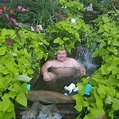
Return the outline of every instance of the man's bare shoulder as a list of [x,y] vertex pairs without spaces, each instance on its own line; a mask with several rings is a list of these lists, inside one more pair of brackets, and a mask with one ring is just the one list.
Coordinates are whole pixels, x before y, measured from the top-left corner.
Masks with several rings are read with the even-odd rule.
[[58,61],[56,60],[49,60],[45,63],[50,64],[51,64]]

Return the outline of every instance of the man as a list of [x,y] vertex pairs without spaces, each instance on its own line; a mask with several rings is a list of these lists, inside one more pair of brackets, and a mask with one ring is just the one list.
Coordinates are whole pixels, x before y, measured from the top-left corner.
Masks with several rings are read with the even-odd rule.
[[[57,90],[61,90],[63,89],[63,86],[67,85],[72,82],[74,81],[72,79],[72,81],[67,79],[67,77],[70,77],[71,80],[72,77],[70,76],[75,76],[78,70],[82,75],[86,75],[86,71],[84,67],[78,62],[73,58],[71,58],[67,57],[67,53],[66,50],[58,50],[57,53],[57,58],[54,60],[47,61],[42,67],[41,70],[43,76],[43,80],[46,81],[47,84],[55,89],[59,87],[59,86],[61,87]],[[61,79],[63,80],[60,80]],[[61,88],[62,86],[62,89]]]

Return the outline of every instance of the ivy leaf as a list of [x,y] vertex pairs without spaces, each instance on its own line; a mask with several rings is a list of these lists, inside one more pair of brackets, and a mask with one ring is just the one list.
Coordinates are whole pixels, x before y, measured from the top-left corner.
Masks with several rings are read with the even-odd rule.
[[[0,119],[3,119],[4,117],[4,112],[2,111],[0,111]],[[1,102],[0,104],[1,106]]]
[[9,95],[5,94],[6,95],[2,96],[2,101],[0,105],[0,110],[4,112],[7,111],[8,108],[10,104],[9,96],[10,97]]
[[82,83],[77,83],[77,87],[78,87],[81,95],[84,95],[85,85]]
[[106,65],[102,65],[101,68],[102,74],[109,74],[109,72]]
[[26,107],[27,107],[27,101],[26,97],[24,93],[21,93],[17,95],[16,100],[18,103]]
[[94,95],[96,99],[96,104],[98,108],[103,106],[103,103],[99,96],[98,96],[96,92],[95,91]]
[[99,85],[99,88],[97,90],[99,94],[106,94],[106,87],[103,85]]
[[16,65],[15,62],[11,61],[7,60],[9,61],[5,61],[4,63],[6,67],[7,67],[9,71],[13,72],[14,74],[18,74],[18,70],[15,65]]
[[118,68],[116,68],[112,70],[112,74],[119,74],[119,72]]
[[91,113],[94,117],[94,118],[104,115],[105,113],[102,107],[98,108],[93,108],[91,109]]
[[76,106],[74,108],[78,111],[80,112],[82,110],[83,106],[82,103],[83,105],[83,97],[79,94],[74,95],[73,97],[76,101]]
[[[14,117],[15,115],[14,109],[14,105],[10,100],[9,108],[8,106],[7,112],[11,112],[14,113]],[[6,117],[6,119],[7,119],[7,118]]]
[[0,72],[3,74],[8,74],[9,72],[9,70],[4,66],[0,66]]
[[116,55],[118,54],[118,50],[116,48],[112,46],[113,47],[109,47],[107,48],[108,50]]
[[8,88],[11,92],[15,92],[16,95],[20,93],[18,92],[23,92],[23,90],[21,86],[22,85],[17,82],[15,82],[12,86],[11,84],[9,88]]
[[118,110],[119,108],[118,103],[119,105],[119,99],[115,98],[114,98],[112,106],[114,109],[114,110]]
[[83,101],[83,105],[84,107],[88,107],[89,105],[90,104],[86,101]]
[[1,46],[3,47],[0,47],[0,55],[4,55],[7,51],[6,47],[5,46]]
[[90,113],[86,115],[83,119],[93,119],[93,117]]
[[77,102],[76,101],[76,106],[74,106],[75,109],[80,112],[82,111],[83,105],[81,103]]
[[57,44],[62,45],[64,43],[63,39],[62,41],[60,37],[58,37],[52,42],[55,43],[59,43]]

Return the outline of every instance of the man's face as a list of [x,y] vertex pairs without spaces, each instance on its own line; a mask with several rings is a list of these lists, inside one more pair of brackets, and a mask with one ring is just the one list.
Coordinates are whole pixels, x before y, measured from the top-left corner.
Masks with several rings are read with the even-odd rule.
[[67,55],[66,50],[61,50],[57,51],[57,60],[61,62],[64,62],[66,59]]

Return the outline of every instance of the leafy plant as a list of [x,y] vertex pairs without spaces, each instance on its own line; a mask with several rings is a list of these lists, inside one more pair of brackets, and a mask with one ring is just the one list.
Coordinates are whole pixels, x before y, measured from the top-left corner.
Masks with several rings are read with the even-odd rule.
[[12,8],[16,9],[19,5],[25,8],[27,8],[28,12],[27,14],[18,14],[17,17],[19,18],[19,22],[26,23],[30,24],[31,26],[42,25],[45,30],[49,25],[54,25],[56,23],[56,19],[55,15],[56,13],[61,14],[63,14],[61,6],[59,5],[57,0],[33,0],[35,1],[31,0],[27,1],[17,0],[19,1],[13,0],[11,3],[11,8]]
[[50,43],[51,44],[53,45],[49,47],[51,51],[51,52],[55,54],[56,50],[66,48],[70,54],[71,52],[71,50],[75,47],[78,42],[80,42],[80,39],[83,33],[89,32],[89,28],[80,17],[81,11],[83,11],[84,10],[83,5],[78,2],[75,0],[76,1],[71,1],[69,2],[65,0],[59,0],[59,4],[64,7],[64,14],[68,15],[67,16],[67,18],[65,18],[61,21],[57,22],[54,26],[50,27],[49,26],[46,32],[47,39]]
[[[107,115],[109,119],[110,118],[113,119],[117,117],[119,115],[115,112],[119,111],[119,107],[117,105],[119,102],[119,69],[119,28],[114,21],[111,21],[108,17],[104,16],[101,17],[95,20],[95,27],[94,32],[97,32],[97,35],[99,39],[96,39],[97,45],[97,47],[93,55],[95,57],[101,57],[102,59],[101,67],[91,76],[87,78],[83,78],[81,83],[76,84],[79,88],[80,92],[72,97],[76,100],[76,104],[75,109],[80,112],[79,116],[76,118],[79,119],[79,118],[88,119],[97,118],[103,115]],[[92,85],[93,87],[92,91],[91,92],[90,97],[85,97],[84,94],[85,87],[88,83]]]
[[7,119],[16,118],[15,111],[15,102],[17,102],[22,105],[26,107],[27,106],[27,102],[26,95],[28,93],[27,84],[32,78],[34,73],[34,70],[40,70],[39,67],[41,59],[45,58],[46,60],[47,56],[47,53],[46,55],[44,50],[45,50],[47,45],[49,45],[47,41],[45,40],[43,35],[39,34],[26,30],[22,29],[22,30],[17,29],[13,30],[7,29],[3,28],[5,29],[0,29],[0,75],[0,118],[3,119],[1,118]]

